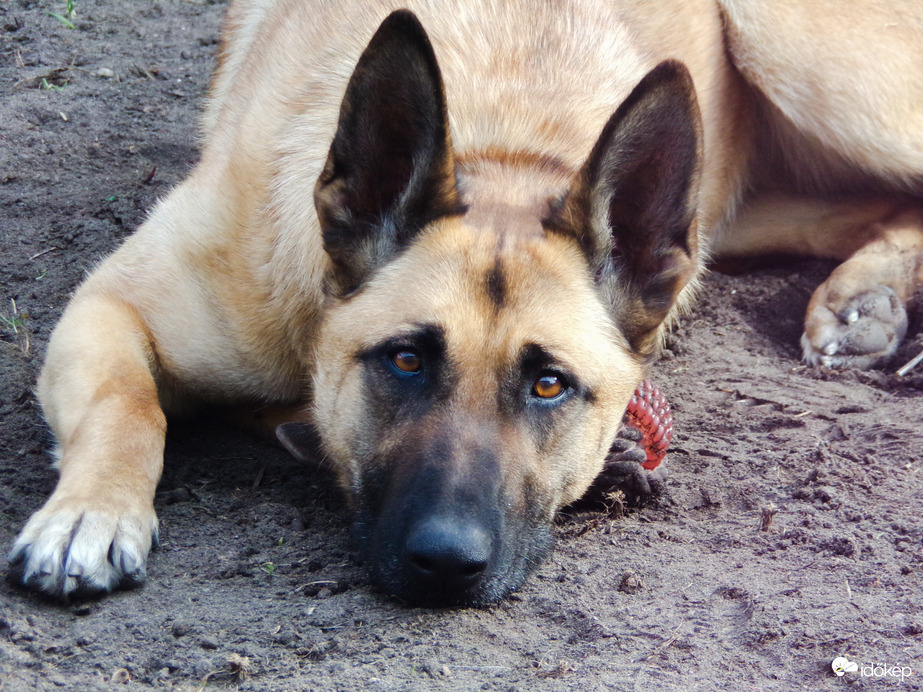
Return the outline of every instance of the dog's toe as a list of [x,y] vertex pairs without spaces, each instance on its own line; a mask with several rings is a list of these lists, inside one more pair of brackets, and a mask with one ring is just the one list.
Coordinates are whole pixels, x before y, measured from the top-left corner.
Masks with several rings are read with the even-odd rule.
[[813,307],[807,317],[802,343],[804,360],[811,364],[834,368],[869,368],[879,364],[894,353],[906,333],[908,320],[905,308],[892,289],[886,286],[876,286],[844,300]]
[[103,594],[120,587],[132,587],[143,583],[146,575],[146,557],[157,532],[157,520],[153,512],[120,515],[98,510],[50,509],[46,507],[34,515],[24,528],[8,555],[10,566],[9,577],[15,583],[62,600],[75,596],[90,596]]

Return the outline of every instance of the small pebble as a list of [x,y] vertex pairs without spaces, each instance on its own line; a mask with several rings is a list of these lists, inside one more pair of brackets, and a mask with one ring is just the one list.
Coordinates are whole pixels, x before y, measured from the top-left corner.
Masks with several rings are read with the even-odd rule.
[[447,677],[451,675],[450,669],[445,665],[433,659],[426,659],[421,663],[420,668],[422,672],[423,672],[433,679],[437,679],[440,677]]
[[166,492],[163,496],[163,500],[165,504],[170,505],[189,501],[193,499],[191,493],[185,488],[180,487]]
[[643,590],[644,584],[640,576],[632,572],[627,572],[623,574],[618,590],[624,593],[633,594]]
[[109,68],[103,67],[96,70],[93,74],[98,77],[106,79],[111,79],[115,77],[115,72]]
[[128,670],[124,668],[119,668],[114,671],[110,679],[110,682],[116,684],[126,684],[130,682],[131,676]]

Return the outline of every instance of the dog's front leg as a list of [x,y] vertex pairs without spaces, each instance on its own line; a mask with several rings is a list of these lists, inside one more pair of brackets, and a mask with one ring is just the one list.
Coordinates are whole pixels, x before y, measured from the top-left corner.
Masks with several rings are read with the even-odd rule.
[[162,470],[166,422],[159,403],[154,375],[155,349],[136,309],[112,296],[94,291],[89,284],[78,292],[52,336],[37,393],[58,442],[60,478],[54,493],[26,524],[9,554],[12,579],[62,599],[72,594],[98,593],[143,582],[146,573],[145,562],[153,541],[157,540],[157,521],[153,506],[154,491]]

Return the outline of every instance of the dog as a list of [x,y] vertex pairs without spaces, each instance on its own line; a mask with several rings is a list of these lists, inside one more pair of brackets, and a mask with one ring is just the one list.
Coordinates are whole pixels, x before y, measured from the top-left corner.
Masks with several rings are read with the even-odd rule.
[[355,511],[357,546],[374,582],[400,599],[428,605],[484,605],[516,590],[549,550],[555,511],[579,498],[604,466],[630,396],[648,372],[672,318],[687,306],[709,258],[791,252],[843,260],[809,302],[803,341],[805,360],[831,367],[868,367],[891,355],[906,330],[908,302],[923,282],[923,39],[923,10],[914,2],[800,3],[793,0],[574,0],[554,4],[515,0],[311,2],[304,0],[248,0],[230,7],[207,110],[201,161],[140,228],[81,285],[52,335],[36,392],[59,445],[60,480],[49,500],[25,525],[9,556],[14,581],[56,597],[102,592],[143,582],[147,555],[158,532],[152,498],[162,470],[166,414],[195,404],[274,406],[289,416],[279,435],[296,451],[313,429]]

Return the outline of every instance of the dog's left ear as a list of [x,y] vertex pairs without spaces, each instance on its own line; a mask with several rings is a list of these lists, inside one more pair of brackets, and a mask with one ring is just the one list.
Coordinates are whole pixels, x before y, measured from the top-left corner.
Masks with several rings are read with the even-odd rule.
[[275,431],[277,439],[288,452],[299,461],[317,463],[323,458],[322,443],[316,429],[312,424],[301,422],[287,422],[279,425]]
[[582,247],[601,292],[632,348],[643,357],[653,355],[659,344],[660,329],[681,291],[696,272],[698,180],[701,155],[701,122],[691,77],[685,66],[676,61],[665,61],[647,74],[609,120],[568,194],[545,222],[546,230],[573,235]]
[[438,217],[461,212],[462,207],[456,183],[442,78],[430,41],[414,13],[402,9],[386,17],[360,58],[348,84],[340,111],[337,131],[324,168],[315,188],[314,197],[325,248],[334,266],[327,285],[337,295],[345,295],[356,289],[370,274],[408,244],[419,230]]

